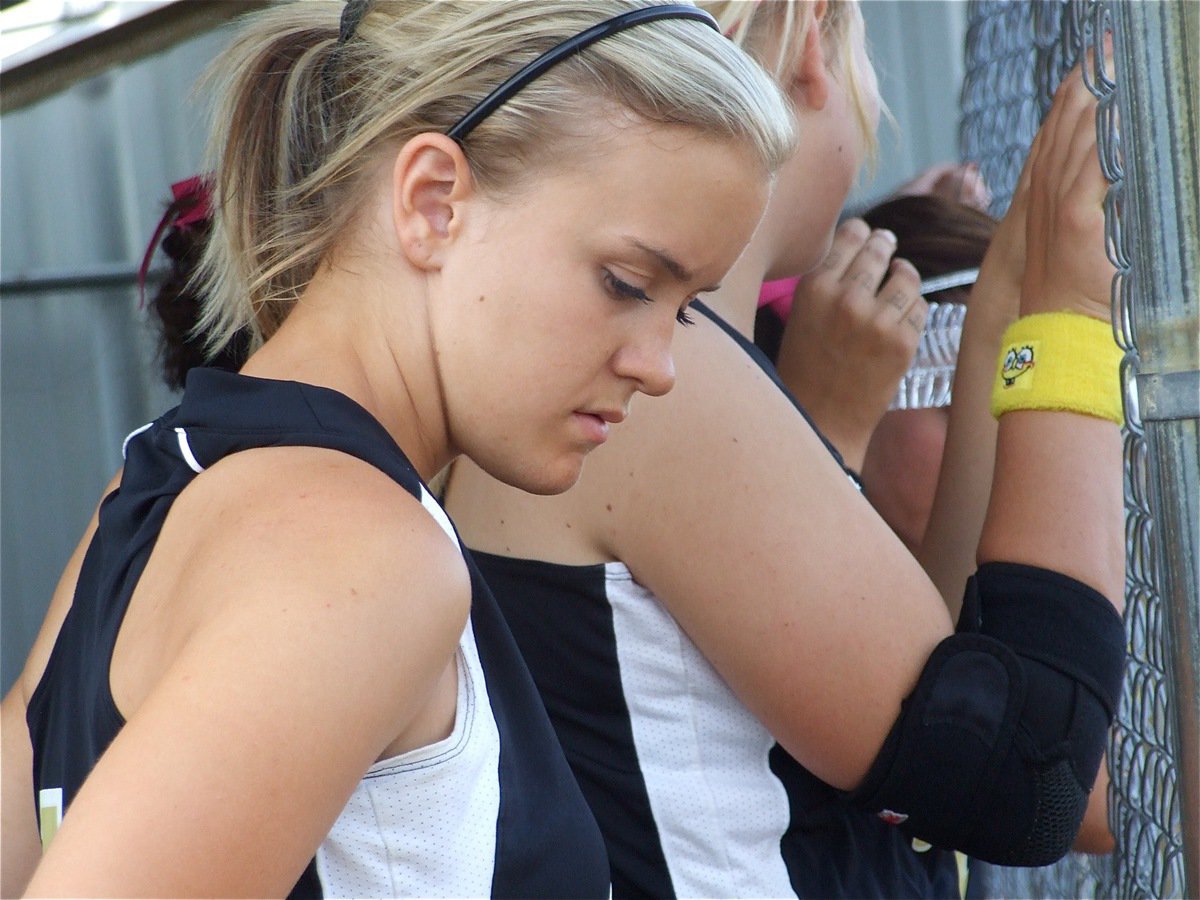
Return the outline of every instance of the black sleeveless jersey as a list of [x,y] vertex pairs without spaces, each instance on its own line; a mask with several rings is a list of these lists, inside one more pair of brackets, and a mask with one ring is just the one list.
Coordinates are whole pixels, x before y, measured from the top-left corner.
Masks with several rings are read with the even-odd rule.
[[[445,741],[372,765],[294,890],[292,896],[386,896],[607,897],[609,873],[604,844],[593,817],[571,773],[516,645],[470,555],[464,551],[473,589],[470,617],[457,651],[459,694],[455,729]],[[87,775],[124,724],[109,690],[109,665],[126,607],[174,500],[199,472],[239,450],[273,446],[312,446],[342,451],[378,468],[419,499],[456,542],[454,530],[408,460],[380,424],[354,401],[334,391],[305,384],[253,378],[210,369],[191,371],[181,405],[126,439],[126,463],[120,486],[102,502],[97,532],[86,552],[74,599],[26,714],[34,752],[34,784],[43,842],[50,839]]]

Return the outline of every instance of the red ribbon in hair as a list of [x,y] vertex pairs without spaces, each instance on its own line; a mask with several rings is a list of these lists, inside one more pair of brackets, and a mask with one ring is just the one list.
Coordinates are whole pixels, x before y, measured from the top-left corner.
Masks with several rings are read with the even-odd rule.
[[202,174],[171,184],[173,200],[158,223],[144,255],[138,274],[140,306],[144,306],[144,295],[145,283],[151,261],[165,231],[171,226],[183,232],[211,218],[211,198],[208,180]]

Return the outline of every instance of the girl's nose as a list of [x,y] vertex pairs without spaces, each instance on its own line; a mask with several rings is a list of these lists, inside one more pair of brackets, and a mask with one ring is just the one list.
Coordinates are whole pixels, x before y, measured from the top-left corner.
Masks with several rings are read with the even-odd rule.
[[637,338],[626,343],[618,352],[614,361],[614,368],[619,376],[636,380],[639,391],[651,396],[663,396],[675,385],[675,369],[671,350],[672,327],[644,333]]

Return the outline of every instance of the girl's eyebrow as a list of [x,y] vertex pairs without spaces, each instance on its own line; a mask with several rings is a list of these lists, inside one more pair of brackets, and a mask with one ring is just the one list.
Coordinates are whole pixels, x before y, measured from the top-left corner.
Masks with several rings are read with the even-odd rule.
[[[632,237],[626,237],[626,241],[633,247],[652,258],[676,280],[683,283],[691,282],[695,278],[694,274],[664,250],[650,246]],[[703,293],[712,292],[720,288],[720,284],[699,288],[698,292]]]

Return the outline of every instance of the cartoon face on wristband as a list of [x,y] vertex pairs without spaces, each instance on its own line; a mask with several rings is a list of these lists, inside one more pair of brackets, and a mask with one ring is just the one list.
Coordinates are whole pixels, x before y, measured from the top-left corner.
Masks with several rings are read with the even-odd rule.
[[1019,347],[1014,347],[1009,349],[1003,362],[1001,374],[1006,387],[1011,387],[1021,375],[1033,368],[1035,363],[1033,346],[1026,345]]

